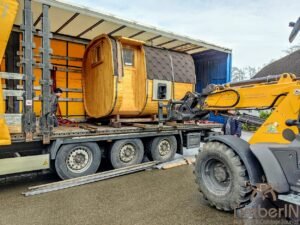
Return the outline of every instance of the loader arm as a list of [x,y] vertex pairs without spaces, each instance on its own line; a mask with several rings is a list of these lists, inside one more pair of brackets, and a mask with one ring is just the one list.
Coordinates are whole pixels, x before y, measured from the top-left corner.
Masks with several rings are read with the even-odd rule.
[[273,76],[246,81],[230,83],[222,86],[215,86],[204,98],[204,102],[201,108],[204,111],[212,111],[216,112],[230,110],[255,109],[259,110],[264,109],[273,109],[271,114],[268,118],[259,128],[254,134],[248,143],[252,144],[264,142],[289,143],[289,141],[284,138],[282,134],[290,129],[298,135],[299,131],[297,127],[288,127],[285,122],[289,119],[298,119],[300,106],[300,80],[297,79],[295,75],[286,73],[281,75]]
[[[0,26],[1,30],[0,41],[0,64],[1,64],[5,51],[7,44],[12,28],[14,22],[16,17],[17,11],[19,5],[18,1],[14,0],[0,0]],[[2,81],[0,76],[0,145],[7,145],[11,144],[11,139],[9,131],[4,117],[5,111],[4,101],[2,87]]]

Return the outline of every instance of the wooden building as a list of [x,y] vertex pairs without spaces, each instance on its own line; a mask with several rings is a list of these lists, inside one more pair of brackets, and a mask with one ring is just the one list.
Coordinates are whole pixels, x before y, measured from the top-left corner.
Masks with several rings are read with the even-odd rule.
[[92,117],[99,118],[115,115],[124,116],[144,116],[158,114],[158,102],[161,101],[165,102],[171,99],[180,99],[189,91],[194,91],[196,81],[194,61],[191,55],[185,53],[167,50],[160,48],[147,46],[144,42],[128,38],[113,38],[106,35],[101,35],[91,41],[86,49],[83,62],[83,71],[84,103],[87,114]]

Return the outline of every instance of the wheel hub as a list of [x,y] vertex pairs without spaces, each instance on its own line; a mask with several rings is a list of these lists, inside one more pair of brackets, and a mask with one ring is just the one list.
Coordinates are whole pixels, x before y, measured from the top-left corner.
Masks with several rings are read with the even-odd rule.
[[162,140],[159,144],[158,148],[159,150],[159,154],[162,156],[164,156],[171,152],[171,148],[170,143],[166,140]]
[[134,146],[130,144],[127,144],[123,146],[120,151],[120,157],[121,161],[122,161],[126,163],[127,163],[133,160],[136,156],[136,150]]
[[92,161],[92,157],[88,150],[84,148],[80,147],[81,148],[74,149],[68,156],[66,160],[66,162],[68,169],[75,173],[79,173],[83,172],[88,169]]
[[227,174],[225,166],[221,164],[217,164],[214,168],[214,175],[217,181],[219,182],[223,182],[227,180],[228,178],[228,172]]
[[201,175],[205,176],[203,177],[204,181],[210,190],[215,193],[226,193],[229,189],[231,185],[231,174],[229,170],[225,164],[221,161],[217,159],[211,159],[205,162],[204,165],[204,173]]

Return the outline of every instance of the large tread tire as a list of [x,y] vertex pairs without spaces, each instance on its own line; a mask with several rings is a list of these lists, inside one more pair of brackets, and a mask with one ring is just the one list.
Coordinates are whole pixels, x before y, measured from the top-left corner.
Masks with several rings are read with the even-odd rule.
[[[219,210],[228,211],[233,211],[238,207],[242,207],[250,203],[250,199],[252,191],[251,187],[247,186],[249,180],[245,166],[238,155],[229,147],[219,142],[209,142],[204,145],[202,150],[200,150],[196,160],[194,173],[196,177],[196,182],[199,187],[199,191],[202,192],[203,196],[211,205]],[[227,174],[228,180],[220,181],[214,177],[218,177],[216,171],[216,166],[220,167],[221,164],[221,171],[227,171],[220,174]],[[213,162],[217,163],[214,167],[210,167],[210,165],[214,165]],[[215,169],[207,169],[209,168],[213,168]]]
[[[126,139],[124,140],[119,140],[114,142],[111,147],[110,152],[110,160],[112,165],[115,169],[133,165],[139,164],[142,162],[144,155],[144,147],[143,142],[139,139]],[[127,146],[128,146],[130,153],[128,154],[131,154],[133,150],[134,151],[133,155],[128,156],[124,155],[124,151],[126,155],[126,147]]]
[[[177,149],[177,141],[175,137],[176,136],[163,136],[159,137],[156,137],[150,140],[145,146],[147,154],[150,160],[158,161],[161,162],[165,162],[170,161],[173,159],[174,159]],[[159,148],[160,144],[161,144],[164,143],[166,144],[168,148],[166,152],[162,154],[160,153]]]
[[[59,150],[56,156],[55,163],[55,169],[57,173],[61,179],[69,179],[92,174],[96,173],[100,165],[101,161],[101,151],[97,143],[89,142],[91,143],[67,144],[62,146]],[[84,156],[88,156],[88,160],[85,167],[81,170],[76,171],[76,169],[72,170],[72,166],[68,165],[68,163],[72,153],[79,150],[82,149],[86,152]]]

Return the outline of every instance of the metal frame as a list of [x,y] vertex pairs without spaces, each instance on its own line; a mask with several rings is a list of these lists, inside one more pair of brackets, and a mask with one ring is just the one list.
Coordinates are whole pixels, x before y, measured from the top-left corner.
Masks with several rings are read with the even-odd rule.
[[[11,33],[11,34],[7,45],[5,57],[10,60],[5,60],[5,67],[7,72],[17,73],[21,72],[18,70],[20,70],[18,66],[19,57],[17,53],[20,49],[20,45],[19,34],[13,33]],[[9,97],[7,101],[6,108],[6,112],[9,113],[19,113],[19,105],[17,102],[15,97]],[[7,89],[12,90],[16,90],[18,83],[20,82],[14,79],[7,79],[6,82]]]
[[23,52],[23,58],[21,62],[25,76],[24,86],[25,90],[24,96],[23,107],[24,114],[23,115],[23,127],[26,137],[26,141],[32,141],[33,137],[33,134],[36,130],[36,116],[33,110],[34,102],[33,100],[34,96],[33,83],[34,81],[33,66],[35,62],[33,58],[33,50],[34,46],[33,39],[33,33],[35,30],[33,26],[32,15],[31,4],[31,0],[24,0],[23,19],[23,25],[20,27],[23,31],[23,40],[22,44]]
[[42,113],[40,119],[40,126],[41,132],[43,136],[43,143],[46,144],[50,143],[50,138],[53,127],[53,119],[50,114],[51,108],[50,102],[51,98],[51,91],[53,82],[52,82],[50,69],[51,71],[52,67],[50,60],[50,55],[51,51],[50,46],[50,40],[51,36],[48,17],[48,13],[50,6],[43,4],[42,11],[43,9],[42,16],[42,30],[39,34],[42,38],[42,47],[40,50],[42,57],[42,78],[40,81],[42,92]]

